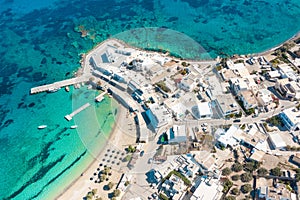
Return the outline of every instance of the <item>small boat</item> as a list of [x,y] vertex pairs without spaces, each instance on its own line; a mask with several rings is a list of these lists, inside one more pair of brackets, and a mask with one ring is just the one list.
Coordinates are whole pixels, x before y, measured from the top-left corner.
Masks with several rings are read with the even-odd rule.
[[51,87],[46,91],[49,93],[53,93],[59,90],[61,88]]
[[67,92],[71,91],[70,90],[70,89],[67,85],[65,88],[66,93]]
[[79,126],[76,125],[73,125],[69,128],[74,129],[75,129]]
[[42,125],[38,126],[38,129],[43,129],[47,127],[47,125]]

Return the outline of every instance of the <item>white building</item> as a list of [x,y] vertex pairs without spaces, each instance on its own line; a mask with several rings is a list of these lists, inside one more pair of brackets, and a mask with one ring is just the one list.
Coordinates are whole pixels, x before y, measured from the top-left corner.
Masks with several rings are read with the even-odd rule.
[[294,100],[299,100],[300,98],[300,85],[299,83],[295,81],[291,81],[287,78],[283,79],[281,79],[276,81],[275,88],[279,91],[281,95],[289,99]]
[[215,103],[217,108],[222,116],[223,117],[225,117],[231,114],[235,114],[239,112],[240,110],[236,102],[233,98],[231,94],[223,94],[225,95],[220,95],[216,96]]
[[284,124],[289,130],[296,129],[297,129],[297,125],[299,130],[300,126],[300,111],[294,107],[292,108],[286,109],[282,111],[279,115],[282,120]]
[[242,132],[237,125],[232,125],[226,132],[221,129],[218,129],[215,134],[216,139],[218,143],[222,146],[226,147],[229,146],[234,147],[238,145],[240,141],[240,135]]
[[298,78],[293,69],[287,64],[282,64],[278,65],[279,69],[279,73],[280,73],[282,78],[288,78],[290,80],[296,81]]
[[257,101],[255,97],[252,92],[253,91],[247,90],[243,91],[240,91],[238,95],[239,99],[242,101],[244,108],[248,110],[249,109],[258,107],[257,106]]
[[186,128],[186,126],[184,125],[172,125],[174,126],[167,131],[169,145],[171,143],[179,143],[187,141]]
[[190,199],[193,200],[217,200],[221,199],[223,192],[222,194],[223,187],[219,181],[219,180],[212,177],[207,177],[209,178],[201,178],[201,181],[199,185],[193,194]]
[[273,103],[272,93],[269,90],[265,89],[261,89],[257,92],[256,97],[258,101],[259,106],[267,109],[268,110],[269,110],[275,107],[276,106],[275,103]]
[[178,87],[183,90],[187,92],[192,92],[196,86],[198,84],[194,81],[196,80],[191,79],[188,77],[187,77],[183,79],[179,82]]
[[147,117],[151,127],[156,131],[161,127],[167,125],[172,119],[172,114],[163,106],[161,106],[155,103],[156,104],[151,104],[149,105],[149,109],[145,111],[146,117]]
[[274,134],[269,134],[269,138],[272,144],[275,149],[281,149],[286,147],[286,144],[282,138],[279,134],[280,133],[272,133]]
[[211,103],[209,102],[203,102],[199,103],[191,108],[192,113],[193,117],[195,117],[197,119],[207,118],[208,119],[212,117],[213,113],[212,114]]

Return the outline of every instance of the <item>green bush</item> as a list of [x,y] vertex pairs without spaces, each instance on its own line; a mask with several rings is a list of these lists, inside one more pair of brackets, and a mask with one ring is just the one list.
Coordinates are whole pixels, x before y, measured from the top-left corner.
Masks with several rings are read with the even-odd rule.
[[239,193],[239,189],[235,187],[235,188],[232,189],[231,192],[233,195],[238,195]]
[[234,181],[238,181],[240,179],[240,175],[236,174],[237,175],[234,175],[230,178]]
[[268,170],[264,168],[259,168],[257,171],[258,175],[260,176],[264,176],[268,174]]
[[222,171],[222,175],[227,176],[231,174],[232,172],[230,168],[228,167],[224,168]]
[[251,174],[247,172],[245,173],[243,173],[240,177],[241,181],[244,182],[248,182],[252,180],[253,178]]
[[241,164],[237,162],[238,163],[234,163],[231,168],[234,172],[239,172],[243,170],[243,168],[242,164]]
[[282,172],[280,168],[278,167],[276,167],[270,170],[271,175],[277,176],[281,176],[282,174]]
[[229,180],[229,179],[225,179],[227,180],[224,180],[223,185],[223,193],[227,193],[229,191],[233,184],[234,183]]
[[252,188],[251,184],[246,184],[242,186],[241,185],[241,190],[244,194],[249,193],[252,189]]

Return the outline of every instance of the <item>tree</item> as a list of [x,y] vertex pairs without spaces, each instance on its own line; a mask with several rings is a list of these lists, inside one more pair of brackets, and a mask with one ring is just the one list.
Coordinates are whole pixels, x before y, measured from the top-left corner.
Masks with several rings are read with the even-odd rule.
[[237,175],[234,175],[230,178],[234,181],[238,181],[240,179],[240,175],[236,174]]
[[271,175],[277,176],[281,176],[282,174],[282,172],[280,168],[278,167],[276,167],[270,170]]
[[95,199],[97,200],[104,200],[100,197],[99,197],[97,198]]
[[223,185],[223,193],[227,193],[229,191],[233,184],[234,183],[229,180],[229,179],[225,179],[227,180],[224,180]]
[[249,184],[243,184],[245,185],[241,186],[241,190],[244,194],[248,193],[252,190],[252,186]]
[[128,182],[127,180],[124,185],[127,186],[130,184],[129,180]]
[[239,189],[235,187],[235,188],[232,189],[231,192],[233,195],[238,195],[239,193]]
[[100,178],[100,182],[104,182],[106,180],[107,176],[105,174],[101,174]]
[[226,176],[230,175],[232,171],[231,170],[231,169],[227,167],[222,170],[222,175]]
[[114,197],[118,197],[120,195],[121,191],[118,189],[114,190],[113,193]]
[[252,172],[259,168],[260,164],[259,162],[251,161],[252,162],[248,162],[243,165],[245,166],[243,166],[245,171]]
[[95,189],[91,189],[93,190],[91,192],[93,196],[97,193],[97,189],[93,188]]
[[108,186],[109,190],[111,190],[113,188],[114,184],[115,183],[109,182],[107,186]]
[[268,170],[264,168],[259,168],[257,171],[258,175],[260,176],[264,176],[268,174]]
[[131,145],[129,145],[127,149],[128,152],[130,153],[134,153],[136,150],[136,148]]
[[232,166],[232,169],[234,172],[238,172],[242,171],[243,167],[238,161],[236,164],[235,162]]
[[251,181],[253,177],[252,176],[250,173],[246,172],[247,173],[243,173],[240,177],[240,178],[242,182],[247,182]]
[[236,200],[236,197],[235,197],[231,195],[229,196],[227,196],[223,199],[226,200]]

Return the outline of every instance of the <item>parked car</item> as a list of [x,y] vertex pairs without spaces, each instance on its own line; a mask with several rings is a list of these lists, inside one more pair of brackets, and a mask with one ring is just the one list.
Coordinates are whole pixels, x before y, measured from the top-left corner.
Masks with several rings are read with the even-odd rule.
[[240,119],[237,119],[233,120],[233,122],[241,122],[241,120]]
[[140,153],[141,158],[144,154],[144,150],[140,152]]

